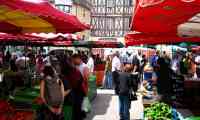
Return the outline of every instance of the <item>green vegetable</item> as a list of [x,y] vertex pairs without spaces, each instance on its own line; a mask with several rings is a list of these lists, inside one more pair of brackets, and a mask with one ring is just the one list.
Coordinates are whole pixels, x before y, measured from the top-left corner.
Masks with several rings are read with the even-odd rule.
[[149,107],[145,108],[144,112],[145,118],[148,118],[150,120],[171,120],[172,118],[172,110],[170,106],[164,103],[157,102],[153,104]]
[[185,120],[200,120],[200,117],[188,117],[190,118],[186,118]]

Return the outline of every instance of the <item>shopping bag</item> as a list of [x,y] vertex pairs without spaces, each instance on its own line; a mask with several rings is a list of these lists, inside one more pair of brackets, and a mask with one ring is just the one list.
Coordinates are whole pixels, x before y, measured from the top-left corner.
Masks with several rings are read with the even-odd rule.
[[91,111],[91,105],[88,97],[84,97],[82,105],[82,111],[86,112],[87,113]]
[[89,79],[89,81],[96,81],[96,75],[90,74]]

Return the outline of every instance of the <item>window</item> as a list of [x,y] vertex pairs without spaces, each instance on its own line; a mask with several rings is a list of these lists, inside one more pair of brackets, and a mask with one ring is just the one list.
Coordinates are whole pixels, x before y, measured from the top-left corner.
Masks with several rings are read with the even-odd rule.
[[83,7],[83,17],[86,17],[86,11]]
[[114,0],[107,0],[107,7],[114,7]]
[[56,7],[60,10],[67,13],[71,13],[72,8],[73,7],[69,5],[57,4]]
[[55,1],[55,4],[59,4],[68,5],[72,5],[72,0],[52,0],[50,1]]
[[129,0],[129,6],[132,6],[133,4],[133,0]]

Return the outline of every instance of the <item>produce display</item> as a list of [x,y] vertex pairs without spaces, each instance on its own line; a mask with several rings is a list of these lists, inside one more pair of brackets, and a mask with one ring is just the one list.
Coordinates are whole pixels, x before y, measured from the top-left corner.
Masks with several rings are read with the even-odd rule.
[[1,100],[0,103],[0,120],[33,120],[34,113],[32,112],[18,111],[10,104],[8,104],[10,103],[4,100]]
[[172,108],[168,105],[164,103],[157,102],[153,104],[149,107],[145,108],[144,113],[145,118],[148,120],[172,120]]
[[200,120],[200,117],[188,117],[190,118],[186,118],[185,120]]

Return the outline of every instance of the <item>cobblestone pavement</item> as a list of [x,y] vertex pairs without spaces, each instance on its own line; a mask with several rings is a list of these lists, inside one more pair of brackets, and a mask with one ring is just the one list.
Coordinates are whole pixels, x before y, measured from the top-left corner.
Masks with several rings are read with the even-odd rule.
[[[98,94],[96,98],[92,103],[92,110],[90,114],[88,114],[88,118],[85,120],[119,120],[119,117],[118,112],[119,108],[118,97],[114,95],[114,91],[112,90],[98,90],[97,92]],[[131,116],[131,120],[140,120],[143,112],[143,106],[142,101],[140,96],[137,101],[132,102],[132,104],[130,112]]]

